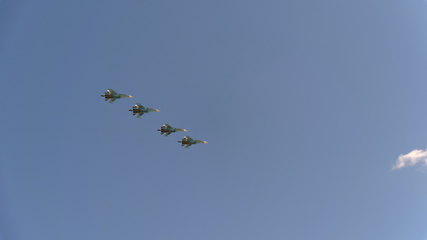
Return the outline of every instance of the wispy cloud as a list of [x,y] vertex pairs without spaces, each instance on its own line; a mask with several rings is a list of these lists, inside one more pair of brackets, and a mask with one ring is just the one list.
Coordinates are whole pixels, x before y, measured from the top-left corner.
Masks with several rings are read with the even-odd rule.
[[408,153],[403,155],[399,155],[398,159],[397,160],[392,169],[393,170],[415,165],[419,163],[423,165],[423,166],[427,166],[427,149],[423,150],[415,149]]

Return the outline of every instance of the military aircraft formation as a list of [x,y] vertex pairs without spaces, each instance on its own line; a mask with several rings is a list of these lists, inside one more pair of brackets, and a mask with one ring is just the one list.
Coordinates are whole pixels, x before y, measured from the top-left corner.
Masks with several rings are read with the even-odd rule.
[[[144,114],[152,112],[160,112],[160,110],[151,108],[144,107],[141,103],[137,103],[128,111],[131,111],[134,117],[136,115],[138,119],[144,115]],[[113,103],[115,100],[123,98],[134,98],[130,95],[118,93],[112,89],[107,89],[102,97],[104,97],[105,101],[109,101],[109,103]],[[168,124],[163,124],[160,129],[157,129],[161,135],[168,136],[173,133],[178,132],[188,132],[188,130],[180,128],[175,128]],[[180,146],[187,148],[192,145],[200,143],[206,144],[209,142],[200,140],[196,140],[188,136],[184,136],[181,141],[176,141],[182,145]]]

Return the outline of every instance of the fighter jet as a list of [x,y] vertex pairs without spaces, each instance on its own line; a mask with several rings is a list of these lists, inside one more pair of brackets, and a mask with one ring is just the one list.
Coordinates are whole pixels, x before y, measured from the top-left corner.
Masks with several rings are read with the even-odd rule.
[[157,129],[157,131],[160,131],[161,136],[162,135],[168,136],[172,133],[177,132],[188,132],[188,130],[179,128],[173,128],[171,125],[167,124],[163,124],[160,129]]
[[187,148],[194,144],[201,143],[205,144],[209,143],[207,141],[195,140],[188,136],[184,136],[181,141],[177,141],[177,142],[182,144],[180,145]]
[[109,100],[109,103],[111,103],[118,99],[123,98],[133,98],[133,96],[124,94],[120,94],[116,92],[112,89],[109,89],[105,91],[104,95],[102,95],[100,96],[105,98],[105,101]]
[[133,112],[133,115],[137,115],[138,119],[139,118],[145,113],[154,112],[159,112],[161,111],[157,109],[147,108],[143,106],[139,103],[136,103],[129,111]]

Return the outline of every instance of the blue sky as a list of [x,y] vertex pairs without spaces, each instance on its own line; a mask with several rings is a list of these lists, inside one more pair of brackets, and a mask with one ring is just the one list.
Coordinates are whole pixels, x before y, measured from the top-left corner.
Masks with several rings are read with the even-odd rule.
[[[391,170],[399,155],[427,147],[426,118],[427,58],[427,3],[421,0],[302,1],[242,0],[199,1],[193,0],[105,1],[3,0],[0,4],[0,76],[3,92],[0,146],[0,239],[62,240],[165,239],[249,240],[270,239],[358,239],[426,239],[427,193],[424,183],[427,179],[425,168],[413,167]],[[191,130],[188,135],[210,142],[183,150],[176,142],[183,134],[162,137],[156,130],[163,122]],[[133,95],[136,99],[123,99],[107,105],[100,96],[106,88]],[[136,119],[127,111],[136,101],[161,110]]]

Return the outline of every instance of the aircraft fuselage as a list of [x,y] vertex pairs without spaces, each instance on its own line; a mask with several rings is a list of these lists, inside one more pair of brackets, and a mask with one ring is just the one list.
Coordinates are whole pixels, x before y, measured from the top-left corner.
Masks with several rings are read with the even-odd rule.
[[162,128],[159,130],[163,133],[168,133],[173,132],[172,129],[166,128]]
[[134,113],[140,113],[144,112],[140,109],[134,109],[136,108],[128,110],[131,111]]

